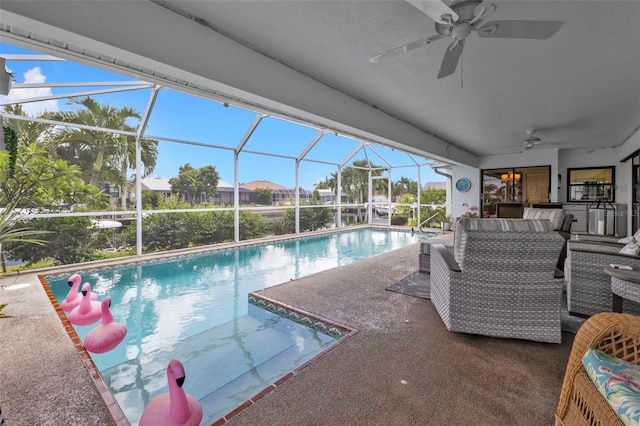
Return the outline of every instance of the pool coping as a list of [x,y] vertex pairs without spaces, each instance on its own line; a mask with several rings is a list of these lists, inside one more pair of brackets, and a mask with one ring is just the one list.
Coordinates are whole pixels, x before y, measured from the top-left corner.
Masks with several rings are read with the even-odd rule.
[[[246,401],[212,423],[211,426],[221,426],[263,397],[280,386],[287,380],[295,376],[303,369],[357,333],[356,329],[347,326],[259,294],[252,292],[248,294],[249,303],[273,313],[326,334],[337,339],[336,341],[305,362],[288,372]],[[43,274],[38,274],[37,276],[50,301],[80,356],[84,366],[89,373],[93,383],[101,396],[117,426],[132,426],[105,381],[69,320],[53,294]]]
[[130,423],[109,388],[75,330],[57,301],[43,275],[39,274],[38,278],[44,289],[49,300],[53,306],[61,321],[65,330],[71,339],[82,360],[83,364],[111,414],[114,421],[117,426],[130,426]]

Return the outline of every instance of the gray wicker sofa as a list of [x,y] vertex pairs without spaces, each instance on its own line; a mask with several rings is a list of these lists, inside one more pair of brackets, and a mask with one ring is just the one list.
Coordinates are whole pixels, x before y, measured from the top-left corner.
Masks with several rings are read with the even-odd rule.
[[431,290],[431,300],[449,331],[557,343],[561,341],[560,307],[561,303],[562,280],[554,278],[557,260],[565,241],[554,229],[549,220],[509,219],[473,219],[466,218],[457,220],[454,256],[444,245],[432,244],[430,248]]
[[[592,240],[583,239],[577,240],[569,240],[567,258],[564,271],[567,291],[567,298],[568,310],[572,315],[585,316],[590,316],[600,312],[612,312],[611,277],[604,272],[604,267],[613,263],[628,265],[636,269],[640,269],[640,256],[618,253],[624,244],[616,242],[609,237]],[[625,313],[640,315],[640,304],[624,299],[622,308]]]

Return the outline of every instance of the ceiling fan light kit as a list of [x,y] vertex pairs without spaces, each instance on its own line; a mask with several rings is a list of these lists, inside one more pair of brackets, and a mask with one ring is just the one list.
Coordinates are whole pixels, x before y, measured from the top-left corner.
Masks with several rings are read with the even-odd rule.
[[416,49],[443,38],[451,37],[453,41],[446,49],[437,78],[444,78],[454,73],[460,60],[466,39],[473,31],[477,32],[479,37],[488,38],[545,39],[549,38],[559,30],[563,23],[562,21],[507,20],[486,22],[483,18],[494,13],[497,8],[494,4],[486,3],[481,0],[460,0],[448,5],[441,0],[407,0],[408,2],[435,21],[435,29],[437,34],[381,52],[369,58],[369,62],[378,62],[384,59]]

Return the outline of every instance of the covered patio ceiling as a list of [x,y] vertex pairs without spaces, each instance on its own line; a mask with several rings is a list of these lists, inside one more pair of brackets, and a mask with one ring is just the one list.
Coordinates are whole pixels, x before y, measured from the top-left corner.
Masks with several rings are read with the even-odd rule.
[[520,152],[528,129],[535,129],[543,144],[534,149],[593,149],[622,145],[640,126],[640,32],[637,25],[640,14],[640,1],[495,1],[496,9],[488,20],[551,20],[563,22],[558,32],[545,40],[485,38],[474,32],[467,38],[462,59],[452,76],[436,78],[450,38],[374,63],[367,60],[377,53],[436,33],[434,21],[406,1],[165,1],[156,0],[129,2],[23,1],[2,0],[0,20],[0,34],[5,41],[123,72],[132,76],[208,96],[239,102],[334,128],[351,135],[447,161],[476,166],[480,156]]

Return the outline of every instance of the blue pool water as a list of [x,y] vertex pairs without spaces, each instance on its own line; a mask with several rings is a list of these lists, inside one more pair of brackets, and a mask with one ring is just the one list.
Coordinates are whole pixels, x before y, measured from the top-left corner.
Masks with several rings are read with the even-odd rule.
[[[166,366],[171,358],[181,359],[188,375],[183,388],[201,401],[205,415],[202,424],[210,424],[272,383],[289,371],[302,364],[335,342],[335,338],[266,311],[248,303],[248,293],[254,291],[406,246],[425,238],[425,234],[379,229],[355,230],[175,257],[166,259],[82,271],[82,282],[89,282],[100,298],[107,296],[113,300],[111,308],[115,321],[126,324],[128,332],[124,342],[108,354],[93,354],[92,358],[130,422],[136,425],[146,402],[158,394],[167,391]],[[59,303],[66,295],[68,274],[45,277]],[[74,326],[81,340],[94,326]]]

